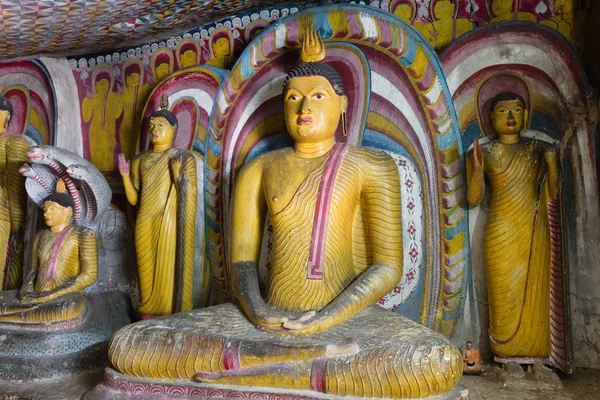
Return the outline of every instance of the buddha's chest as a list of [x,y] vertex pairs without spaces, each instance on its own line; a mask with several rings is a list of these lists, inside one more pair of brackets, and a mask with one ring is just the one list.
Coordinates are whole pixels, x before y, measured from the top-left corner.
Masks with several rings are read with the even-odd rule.
[[[322,169],[323,158],[313,159],[309,159],[290,158],[275,160],[266,166],[263,175],[263,188],[266,201],[270,214],[273,215],[278,213],[289,204],[302,186],[307,186],[307,179],[318,180],[322,174],[316,173],[315,169]],[[314,191],[313,187],[306,190]]]

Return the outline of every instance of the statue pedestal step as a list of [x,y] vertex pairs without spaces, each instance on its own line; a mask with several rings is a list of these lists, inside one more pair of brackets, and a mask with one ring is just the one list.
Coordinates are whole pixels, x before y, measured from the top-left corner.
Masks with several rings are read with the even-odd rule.
[[[249,399],[272,400],[322,400],[345,399],[364,399],[355,397],[340,397],[312,391],[305,391],[276,388],[207,384],[197,382],[180,380],[168,381],[137,378],[121,374],[111,368],[106,368],[104,382],[85,395],[84,400],[149,400],[153,399],[170,400],[193,399]],[[468,390],[460,383],[452,391],[441,396],[427,398],[429,400],[469,400]]]
[[107,355],[108,343],[115,331],[130,323],[130,303],[126,295],[118,291],[92,295],[85,295],[85,313],[72,324],[59,323],[41,324],[35,329],[31,326],[4,323],[0,324],[0,376],[3,381],[27,381],[57,379],[70,375],[104,367],[107,363]]

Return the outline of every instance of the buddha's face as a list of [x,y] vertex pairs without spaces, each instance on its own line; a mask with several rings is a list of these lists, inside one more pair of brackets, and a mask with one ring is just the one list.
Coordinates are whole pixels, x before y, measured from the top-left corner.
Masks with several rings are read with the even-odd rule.
[[439,0],[434,7],[434,11],[435,15],[438,20],[444,20],[453,18],[454,10],[454,6],[451,1],[447,0]]
[[8,110],[0,110],[0,133],[5,133],[8,128],[8,124],[10,116],[10,114]]
[[72,214],[72,207],[65,207],[55,202],[51,201],[47,201],[43,203],[43,207],[44,219],[47,226],[51,228],[63,224],[69,224],[71,220]]
[[492,11],[496,16],[504,15],[508,13],[512,12],[513,4],[513,0],[493,0],[491,5]]
[[230,55],[230,46],[229,41],[227,38],[223,37],[218,39],[214,42],[213,51],[215,57],[224,57]]
[[149,123],[149,131],[153,145],[171,145],[174,139],[175,129],[164,117],[151,117]]
[[183,68],[196,65],[197,64],[196,59],[196,53],[192,50],[191,49],[183,52],[180,57],[181,63],[181,64]]
[[524,127],[524,124],[527,119],[528,113],[523,104],[520,100],[506,100],[498,102],[491,115],[492,124],[496,132],[503,135],[518,135]]
[[393,14],[406,21],[411,21],[412,19],[412,8],[407,4],[400,4],[394,9]]
[[140,79],[140,75],[137,73],[132,73],[128,75],[126,79],[126,86],[129,87],[134,87],[139,86]]
[[284,97],[284,110],[287,129],[292,138],[297,142],[309,143],[318,142],[331,138],[335,133],[342,112],[346,110],[347,104],[347,98],[336,94],[332,86],[327,79],[321,76],[311,76],[309,77],[297,77],[290,79],[287,85]]
[[169,69],[170,71],[169,64],[167,63],[160,63],[156,68],[155,72],[155,76],[157,80],[161,80],[169,75]]
[[104,78],[97,80],[95,87],[96,89],[96,93],[101,94],[107,93],[109,88],[109,83],[108,79]]

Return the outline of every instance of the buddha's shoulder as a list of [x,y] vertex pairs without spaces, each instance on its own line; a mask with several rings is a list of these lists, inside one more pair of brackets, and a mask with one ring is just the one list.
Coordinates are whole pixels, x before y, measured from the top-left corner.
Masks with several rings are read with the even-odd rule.
[[263,166],[268,165],[286,160],[293,156],[294,153],[292,147],[287,147],[280,149],[271,151],[260,155],[245,163],[243,168],[256,168],[259,166]]
[[380,150],[363,147],[359,146],[352,145],[347,149],[347,154],[348,158],[354,162],[361,164],[371,165],[371,166],[379,164],[394,163],[393,159],[387,152]]
[[85,226],[81,225],[72,225],[72,230],[71,232],[80,237],[94,237],[96,236],[93,230]]

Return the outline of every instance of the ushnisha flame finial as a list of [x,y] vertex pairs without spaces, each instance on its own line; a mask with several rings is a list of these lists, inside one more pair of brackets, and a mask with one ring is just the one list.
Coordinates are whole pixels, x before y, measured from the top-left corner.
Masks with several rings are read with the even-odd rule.
[[66,187],[65,183],[61,177],[57,182],[55,192],[58,193],[65,193],[66,191]]
[[306,63],[311,62],[318,62],[324,59],[326,52],[325,47],[319,33],[314,25],[306,28],[304,34],[301,52],[301,60]]

